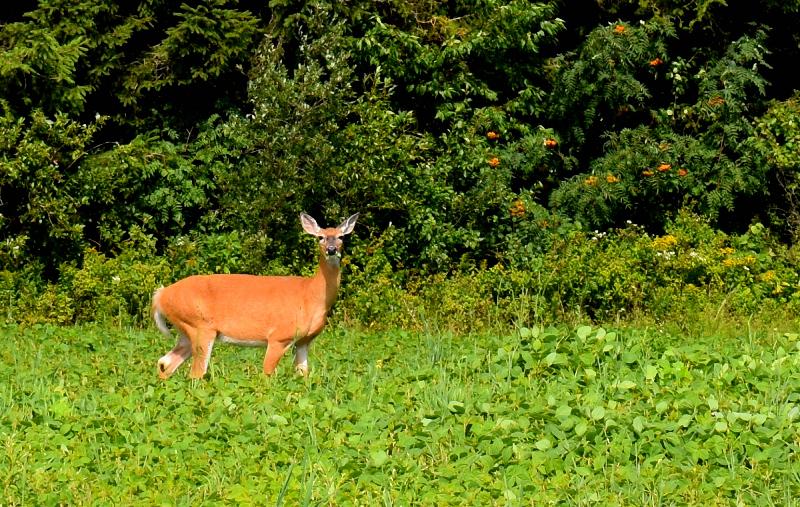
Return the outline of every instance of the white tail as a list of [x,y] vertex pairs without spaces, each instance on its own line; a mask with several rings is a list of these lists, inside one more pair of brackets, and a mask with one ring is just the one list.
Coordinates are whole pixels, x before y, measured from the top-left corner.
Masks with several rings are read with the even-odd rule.
[[214,342],[217,338],[233,344],[267,346],[262,369],[266,375],[272,374],[285,351],[294,343],[295,347],[295,367],[306,376],[308,372],[307,356],[310,343],[323,330],[328,312],[335,301],[340,283],[340,262],[344,236],[352,232],[359,214],[354,214],[336,228],[320,228],[311,216],[303,213],[299,217],[306,233],[319,237],[320,258],[318,271],[312,277],[284,276],[227,275],[223,274],[190,276],[155,292],[152,304],[153,317],[159,330],[167,337],[171,336],[167,320],[177,329],[179,336],[176,346],[158,361],[159,377],[166,379],[189,357],[193,356],[190,374],[191,378],[200,378],[206,373]]

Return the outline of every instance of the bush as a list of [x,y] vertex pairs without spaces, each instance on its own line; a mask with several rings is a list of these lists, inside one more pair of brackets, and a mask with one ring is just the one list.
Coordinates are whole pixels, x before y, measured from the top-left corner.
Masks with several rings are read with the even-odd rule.
[[31,259],[43,264],[51,277],[59,263],[73,259],[86,245],[83,233],[86,224],[80,219],[80,206],[88,200],[91,190],[76,184],[75,176],[79,162],[93,142],[99,123],[88,125],[82,124],[61,113],[51,117],[37,110],[28,118],[16,118],[0,100],[0,236],[7,239],[2,250],[4,259],[12,262],[9,267],[18,266],[21,259]]
[[366,269],[353,267],[354,273],[345,278],[343,306],[350,322],[370,327],[444,328],[464,332],[515,325],[522,326],[554,321],[591,318],[600,321],[627,321],[643,318],[688,323],[699,315],[750,315],[779,307],[791,313],[799,308],[800,280],[792,267],[796,254],[784,247],[759,224],[754,225],[743,235],[728,235],[713,228],[706,219],[684,210],[668,224],[664,235],[650,235],[636,223],[607,232],[562,231],[549,238],[549,245],[539,253],[522,252],[527,263],[500,263],[491,267],[479,266],[445,275],[406,277],[393,271],[379,249],[372,252]]
[[[628,128],[619,120],[611,124],[624,126],[619,130],[607,129],[603,155],[592,161],[590,170],[562,182],[550,197],[550,204],[561,212],[600,230],[633,218],[654,231],[661,230],[667,221],[681,208],[687,206],[715,221],[725,212],[734,212],[736,200],[749,196],[765,197],[770,166],[753,158],[750,146],[754,132],[752,122],[758,112],[756,98],[764,93],[765,81],[761,73],[765,67],[764,32],[733,41],[724,56],[692,74],[685,66],[676,64],[666,73],[656,69],[665,66],[663,48],[649,54],[661,55],[647,63],[641,49],[633,52],[639,55],[639,61],[619,69],[609,63],[608,80],[627,82],[618,75],[631,67],[654,67],[651,88],[667,80],[673,93],[647,104],[654,124]],[[607,105],[621,116],[645,106],[644,99],[651,94],[643,84],[635,105],[625,101],[633,94],[633,89]],[[614,28],[598,30],[606,39],[644,30],[618,25]],[[586,56],[596,63],[595,57],[597,52],[589,51]],[[579,70],[584,62],[580,59],[573,64]],[[648,39],[644,38],[637,44],[645,46]],[[602,94],[588,102],[600,100]]]
[[117,256],[109,258],[93,249],[85,250],[81,267],[66,267],[59,287],[73,302],[75,309],[74,319],[78,322],[111,321],[121,324],[139,323],[148,318],[151,297],[154,291],[168,278],[169,268],[164,260],[155,257],[155,243],[152,237],[139,233],[133,235],[121,245],[121,251]]
[[751,140],[755,160],[759,163],[773,168],[774,172],[772,207],[770,211],[771,222],[780,230],[786,231],[795,243],[800,239],[800,121],[800,95],[796,92],[794,96],[784,101],[773,101],[764,115],[757,119],[755,126],[755,133]]

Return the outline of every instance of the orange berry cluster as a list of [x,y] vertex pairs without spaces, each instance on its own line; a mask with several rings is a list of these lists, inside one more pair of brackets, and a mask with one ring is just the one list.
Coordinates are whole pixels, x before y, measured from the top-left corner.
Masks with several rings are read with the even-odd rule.
[[509,209],[511,216],[516,218],[520,218],[524,216],[526,212],[526,208],[524,202],[518,198]]

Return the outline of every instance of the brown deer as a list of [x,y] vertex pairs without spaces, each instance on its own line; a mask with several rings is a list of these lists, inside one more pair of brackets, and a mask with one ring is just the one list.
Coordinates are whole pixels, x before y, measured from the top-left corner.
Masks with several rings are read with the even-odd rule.
[[152,311],[156,325],[165,336],[171,336],[167,321],[176,328],[179,336],[175,347],[158,360],[158,374],[163,379],[168,378],[188,357],[193,356],[189,377],[200,378],[206,373],[213,346],[217,338],[232,344],[267,347],[263,365],[264,374],[271,375],[285,352],[291,345],[295,344],[295,368],[304,375],[308,375],[308,350],[313,339],[323,330],[328,312],[335,301],[341,278],[340,266],[344,236],[353,231],[359,214],[352,215],[336,228],[321,228],[311,216],[301,212],[300,219],[306,233],[319,237],[320,258],[318,271],[312,277],[290,276],[262,276],[239,274],[194,275],[157,290],[153,296]]

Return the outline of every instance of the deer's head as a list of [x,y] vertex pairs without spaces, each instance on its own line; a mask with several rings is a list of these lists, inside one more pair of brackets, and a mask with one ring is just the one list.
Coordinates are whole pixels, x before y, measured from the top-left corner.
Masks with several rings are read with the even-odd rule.
[[343,245],[343,237],[352,232],[356,223],[359,214],[357,213],[349,217],[336,228],[320,228],[315,219],[305,213],[301,213],[300,217],[303,228],[306,232],[319,238],[319,246],[321,254],[326,259],[328,263],[333,265],[338,266],[341,258]]

